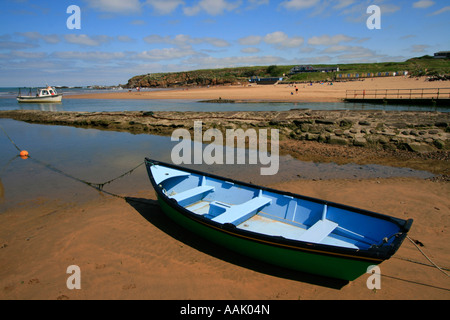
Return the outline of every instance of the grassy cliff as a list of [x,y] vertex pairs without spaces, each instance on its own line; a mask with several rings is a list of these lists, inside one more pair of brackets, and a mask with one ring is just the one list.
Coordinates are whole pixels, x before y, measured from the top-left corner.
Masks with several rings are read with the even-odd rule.
[[[253,76],[266,77],[280,77],[285,76],[285,81],[321,81],[332,80],[337,75],[334,73],[305,73],[289,76],[289,72],[293,65],[285,66],[273,66],[238,67],[234,68],[208,69],[181,72],[165,73],[150,73],[136,76],[128,80],[126,87],[130,88],[137,87],[154,87],[162,88],[186,86],[229,85],[242,84],[247,83],[249,78]],[[345,74],[389,72],[396,72],[408,71],[411,76],[429,76],[450,75],[450,59],[435,59],[429,55],[417,58],[413,58],[403,62],[364,63],[354,64],[340,64],[338,73]],[[337,65],[314,65],[314,67],[323,68]]]

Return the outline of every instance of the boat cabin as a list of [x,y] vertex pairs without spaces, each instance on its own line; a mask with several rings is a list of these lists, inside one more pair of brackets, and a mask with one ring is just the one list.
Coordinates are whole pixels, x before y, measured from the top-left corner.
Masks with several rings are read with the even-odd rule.
[[38,93],[35,95],[40,97],[45,96],[53,96],[57,94],[55,90],[53,88],[49,87],[45,89],[39,89]]

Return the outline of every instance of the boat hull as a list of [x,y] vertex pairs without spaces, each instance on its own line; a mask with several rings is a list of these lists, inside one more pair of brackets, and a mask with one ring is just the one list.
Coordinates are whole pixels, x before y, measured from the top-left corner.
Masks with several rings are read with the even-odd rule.
[[356,260],[349,257],[325,254],[314,250],[308,251],[299,249],[294,247],[284,246],[268,241],[260,240],[251,237],[247,237],[229,230],[217,229],[189,218],[183,215],[176,209],[164,198],[158,196],[158,201],[161,208],[166,215],[176,223],[188,230],[218,245],[248,257],[281,267],[296,271],[349,281],[352,281],[367,272],[368,267],[379,264],[383,260]]
[[42,97],[29,96],[25,96],[17,97],[17,101],[20,103],[58,103],[62,101],[62,94],[58,94],[58,95]]
[[[350,281],[354,280],[367,272],[369,267],[379,264],[393,255],[397,250],[403,241],[412,224],[412,220],[403,220],[334,203],[328,203],[318,199],[314,199],[228,179],[172,165],[146,159],[146,165],[150,180],[156,192],[158,201],[164,213],[175,222],[190,231],[216,244],[246,256],[271,264],[297,271]],[[244,221],[229,223],[218,223],[222,214],[213,218],[195,211],[191,206],[181,199],[180,192],[173,194],[168,194],[170,189],[180,181],[188,181],[190,176],[199,176],[209,184],[215,186],[214,193],[219,191],[217,181],[221,181],[227,185],[225,192],[235,188],[242,194],[249,190],[255,190],[261,195],[274,201],[268,206],[277,206],[279,202],[287,198],[328,206],[330,218],[345,226],[345,220],[338,221],[339,217],[333,215],[333,210],[340,215],[351,215],[358,224],[369,224],[370,228],[377,229],[387,227],[395,233],[387,240],[386,245],[362,248],[331,245],[320,241],[315,243],[310,240],[295,240],[286,234],[274,235],[244,228],[244,224],[251,224],[251,218]],[[264,213],[260,209],[252,216],[261,219],[269,210],[267,206]],[[151,167],[166,168],[158,172],[159,170]],[[308,230],[315,229],[309,226]],[[209,203],[210,210],[213,205]]]

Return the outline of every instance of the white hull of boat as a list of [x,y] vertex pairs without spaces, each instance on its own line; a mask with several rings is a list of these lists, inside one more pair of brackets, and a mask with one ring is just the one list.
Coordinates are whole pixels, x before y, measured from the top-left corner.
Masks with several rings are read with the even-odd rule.
[[57,103],[62,101],[62,94],[56,94],[58,95],[40,97],[32,96],[23,96],[17,97],[17,100],[20,104],[20,102],[25,103]]

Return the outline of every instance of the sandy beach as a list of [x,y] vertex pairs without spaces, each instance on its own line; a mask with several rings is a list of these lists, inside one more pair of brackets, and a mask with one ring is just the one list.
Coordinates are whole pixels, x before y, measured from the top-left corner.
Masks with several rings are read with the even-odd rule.
[[[43,198],[29,200],[0,214],[0,299],[8,300],[23,299],[67,300],[92,299],[144,299],[283,300],[355,299],[368,300],[450,300],[450,282],[448,277],[430,264],[411,242],[406,240],[394,257],[380,265],[382,274],[381,290],[369,290],[366,284],[369,274],[350,283],[289,271],[243,257],[206,242],[175,224],[165,216],[155,201],[155,195],[149,182],[148,188],[131,197],[124,193],[120,199],[106,194],[95,201],[85,203],[65,202]],[[411,218],[415,221],[409,235],[431,259],[441,267],[450,268],[450,184],[444,180],[428,180],[407,178],[384,179],[322,180],[318,181],[304,180],[287,181],[270,187],[353,206],[405,219]],[[345,90],[384,88],[427,88],[450,87],[447,82],[434,82],[399,77],[340,83],[328,84],[299,85],[299,94],[295,95],[295,88],[285,85],[267,86],[194,88],[143,92],[126,92],[68,96],[64,99],[182,99],[193,100],[224,99],[255,101],[300,101],[335,102],[345,98]],[[294,141],[283,142],[285,149],[301,146],[305,157],[315,161],[338,161],[345,153],[348,162],[370,163],[381,156],[389,163],[399,166],[425,160],[425,166],[440,166],[435,172],[448,173],[448,158],[430,160],[422,155],[404,158],[374,150],[364,152],[353,146],[327,145],[309,141]],[[66,285],[67,266],[78,265],[81,271],[81,290],[69,290]],[[27,116],[28,112],[20,113],[16,117]],[[131,118],[126,118],[128,126]]]
[[[369,275],[360,277],[356,281],[346,284],[335,280],[304,274],[295,273],[258,262],[238,255],[208,243],[175,224],[164,215],[156,203],[154,192],[150,188],[127,200],[106,196],[103,200],[85,204],[50,202],[40,199],[27,202],[0,215],[0,299],[213,299],[262,300],[351,299],[375,300],[382,299],[413,299],[448,300],[450,296],[449,278],[435,268],[403,260],[407,259],[430,264],[413,245],[406,240],[396,255],[380,265],[382,274],[380,290],[369,290],[366,285]],[[441,267],[449,267],[450,256],[448,231],[450,200],[448,196],[450,188],[448,183],[408,179],[378,179],[370,180],[291,181],[273,186],[277,188],[347,204],[403,218],[414,218],[414,223],[409,236],[423,245],[422,250]],[[81,271],[81,290],[68,290],[66,268],[71,265],[78,265]]]
[[339,102],[346,97],[346,90],[402,89],[443,88],[450,88],[450,84],[445,81],[428,82],[425,77],[417,78],[391,77],[389,78],[383,78],[363,79],[355,81],[335,82],[331,86],[327,83],[315,83],[311,86],[303,83],[298,84],[299,93],[296,95],[295,86],[286,84],[268,85],[218,86],[214,87],[184,88],[146,92],[144,91],[138,92],[134,87],[130,93],[127,89],[122,92],[110,93],[101,93],[81,95],[71,95],[65,96],[65,99],[173,99],[200,100],[225,99],[243,101],[268,101],[307,102]]

